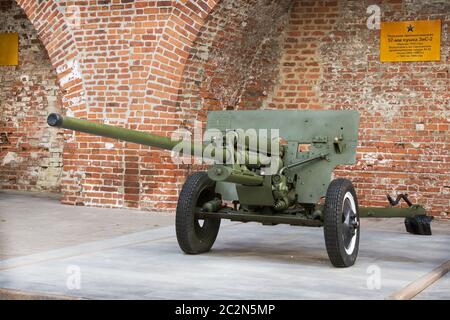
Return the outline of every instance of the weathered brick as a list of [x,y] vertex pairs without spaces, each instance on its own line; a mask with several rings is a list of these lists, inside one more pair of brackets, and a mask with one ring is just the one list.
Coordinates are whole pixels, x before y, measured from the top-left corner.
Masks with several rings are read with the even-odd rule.
[[[348,177],[355,181],[362,205],[384,205],[384,193],[392,189],[406,191],[416,200],[425,204],[434,215],[448,215],[450,196],[448,177],[449,168],[448,109],[450,94],[448,78],[449,44],[448,4],[444,2],[395,0],[381,3],[384,20],[442,19],[442,62],[380,64],[378,55],[379,32],[366,29],[366,8],[374,1],[224,0],[154,1],[104,0],[70,3],[80,8],[80,26],[71,26],[65,12],[66,2],[17,0],[38,31],[30,39],[30,46],[36,46],[38,36],[46,47],[51,64],[35,58],[29,67],[41,67],[37,74],[57,74],[60,86],[47,93],[50,81],[25,85],[24,80],[2,81],[1,86],[10,86],[14,104],[9,113],[29,108],[22,127],[33,133],[32,126],[44,128],[46,95],[62,96],[56,107],[75,116],[165,135],[180,126],[190,127],[193,119],[204,121],[208,110],[277,108],[282,109],[357,109],[362,113],[357,165],[340,167],[334,175]],[[18,176],[32,176],[38,160],[46,166],[64,166],[61,185],[64,203],[113,207],[127,207],[173,211],[177,194],[186,173],[194,171],[198,167],[172,165],[166,152],[122,142],[62,131],[57,140],[45,135],[46,129],[35,133],[32,138],[9,123],[0,134],[0,143],[17,146],[0,149],[0,159],[25,159],[20,167],[5,166],[0,173],[0,180],[4,188],[37,188],[37,179],[19,180]],[[27,22],[23,11],[17,9],[9,18]],[[52,144],[51,151],[40,151],[39,143]],[[64,156],[60,158],[62,132],[65,136]],[[1,9],[6,10],[13,2],[1,1]],[[25,94],[24,87],[33,94]]]

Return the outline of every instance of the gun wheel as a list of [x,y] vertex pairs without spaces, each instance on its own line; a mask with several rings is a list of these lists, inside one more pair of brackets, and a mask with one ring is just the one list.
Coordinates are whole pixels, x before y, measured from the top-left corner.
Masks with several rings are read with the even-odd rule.
[[206,172],[197,172],[187,177],[180,193],[176,211],[176,230],[177,240],[181,249],[186,253],[191,254],[197,254],[209,251],[214,243],[220,227],[220,219],[214,218],[197,219],[195,215],[196,211],[201,209],[204,203],[211,200],[216,196],[215,191],[215,182],[210,179]]
[[353,265],[357,257],[359,246],[360,229],[359,218],[359,210],[355,191],[351,181],[344,179],[335,179],[330,184],[327,191],[324,207],[324,233],[327,252],[330,260],[335,267],[348,267]]

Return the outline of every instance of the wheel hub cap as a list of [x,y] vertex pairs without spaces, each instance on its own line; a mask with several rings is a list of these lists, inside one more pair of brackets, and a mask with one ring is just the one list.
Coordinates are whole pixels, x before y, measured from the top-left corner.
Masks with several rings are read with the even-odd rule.
[[354,250],[359,224],[357,217],[355,203],[353,197],[351,193],[347,193],[344,198],[343,208],[342,235],[343,239],[344,247],[347,253],[348,254],[352,254]]

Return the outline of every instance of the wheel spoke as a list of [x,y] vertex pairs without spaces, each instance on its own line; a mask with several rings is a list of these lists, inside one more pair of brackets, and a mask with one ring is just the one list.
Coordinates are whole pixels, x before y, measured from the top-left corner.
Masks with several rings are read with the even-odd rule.
[[352,239],[355,235],[356,231],[355,224],[356,219],[356,215],[352,208],[351,204],[348,198],[344,201],[343,210],[343,214],[342,221],[343,219],[342,230],[342,234],[345,248],[349,248],[351,244]]
[[343,227],[343,233],[342,231],[343,236],[344,244],[347,249],[349,246],[354,233],[353,232],[352,227],[346,224],[344,224]]

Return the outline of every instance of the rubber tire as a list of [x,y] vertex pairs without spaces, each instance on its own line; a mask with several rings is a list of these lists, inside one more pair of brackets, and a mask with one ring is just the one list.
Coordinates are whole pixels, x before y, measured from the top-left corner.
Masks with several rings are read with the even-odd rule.
[[178,243],[183,252],[190,254],[198,254],[208,252],[215,242],[220,226],[221,219],[210,218],[204,219],[203,225],[200,229],[196,218],[195,217],[194,210],[201,195],[204,199],[199,200],[204,202],[212,200],[215,195],[215,182],[210,179],[206,172],[196,172],[188,177],[180,192],[176,212],[176,234]]
[[358,224],[355,245],[354,249],[351,255],[346,252],[342,236],[342,222],[344,198],[347,192],[351,193],[355,202],[356,214],[358,223],[360,222],[359,213],[359,209],[355,190],[351,182],[346,179],[340,178],[332,181],[327,190],[324,207],[324,234],[326,247],[329,258],[334,267],[351,267],[355,262],[358,254],[360,233],[360,225]]

